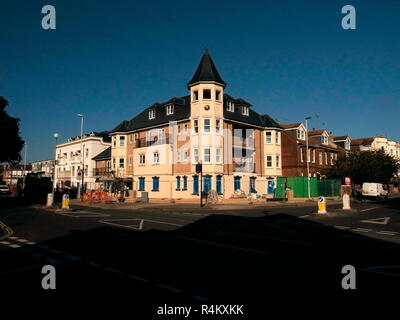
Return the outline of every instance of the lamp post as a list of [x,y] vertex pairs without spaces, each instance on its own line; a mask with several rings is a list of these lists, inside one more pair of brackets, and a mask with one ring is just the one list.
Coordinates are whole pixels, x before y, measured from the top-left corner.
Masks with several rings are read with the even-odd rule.
[[77,115],[81,120],[81,157],[81,167],[82,165],[81,174],[82,178],[81,181],[81,185],[80,190],[81,202],[83,199],[83,193],[84,175],[84,165],[83,148],[83,127],[84,115],[82,114],[77,114]]
[[305,116],[306,130],[306,148],[307,174],[307,182],[308,192],[308,196],[309,200],[311,198],[310,187],[310,180],[309,159],[309,151],[308,134],[308,120],[312,119],[312,117],[310,116],[306,117]]
[[53,172],[53,186],[52,190],[53,200],[54,202],[54,192],[56,185],[56,169],[57,153],[57,149],[56,151],[57,145],[57,139],[59,138],[59,134],[54,132],[53,137],[55,139],[54,148],[55,155],[54,159]]

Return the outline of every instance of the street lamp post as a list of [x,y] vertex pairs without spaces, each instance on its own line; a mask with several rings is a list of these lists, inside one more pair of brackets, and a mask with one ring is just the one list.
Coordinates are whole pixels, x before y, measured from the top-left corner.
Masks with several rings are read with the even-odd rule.
[[77,115],[81,120],[81,167],[82,165],[81,172],[81,186],[80,191],[81,201],[83,201],[83,195],[84,177],[84,164],[83,147],[83,127],[84,115],[82,114],[77,114]]
[[54,202],[54,192],[56,185],[56,169],[57,153],[57,149],[56,151],[57,145],[57,140],[59,136],[59,134],[54,132],[53,137],[55,140],[54,150],[55,154],[53,168],[53,180],[52,197]]
[[306,129],[306,148],[307,174],[307,182],[308,192],[308,196],[309,200],[311,198],[310,187],[310,179],[309,160],[310,162],[309,155],[309,150],[308,133],[308,120],[312,119],[311,115],[307,117],[305,117]]

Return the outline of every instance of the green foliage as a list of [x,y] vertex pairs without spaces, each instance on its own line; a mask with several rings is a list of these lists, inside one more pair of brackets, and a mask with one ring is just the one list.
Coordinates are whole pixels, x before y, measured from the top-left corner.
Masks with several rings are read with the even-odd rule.
[[352,183],[361,184],[364,182],[374,182],[387,184],[392,180],[397,177],[398,172],[400,169],[400,163],[394,157],[387,154],[382,150],[377,151],[364,151],[351,153],[346,157],[339,158],[334,167],[324,172],[328,178],[336,178],[344,180],[345,177],[349,177],[352,179]]
[[1,143],[0,154],[0,162],[19,162],[21,159],[20,152],[22,148],[24,143],[19,134],[19,119],[11,117],[5,110],[8,105],[8,101],[4,98],[0,96],[0,122],[1,134],[0,139]]

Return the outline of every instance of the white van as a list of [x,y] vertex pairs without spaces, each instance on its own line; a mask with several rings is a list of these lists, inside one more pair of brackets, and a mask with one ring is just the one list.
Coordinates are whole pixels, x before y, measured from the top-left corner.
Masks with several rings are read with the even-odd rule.
[[388,192],[384,185],[380,183],[363,183],[362,190],[362,195],[365,196],[376,197],[384,199],[388,199]]

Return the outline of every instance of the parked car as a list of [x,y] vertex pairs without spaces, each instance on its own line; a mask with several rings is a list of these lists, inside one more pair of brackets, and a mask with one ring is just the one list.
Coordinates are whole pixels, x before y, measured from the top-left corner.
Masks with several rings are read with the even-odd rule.
[[0,194],[7,195],[11,194],[10,193],[10,190],[8,186],[6,185],[0,185]]
[[380,183],[363,183],[362,190],[362,195],[364,196],[375,197],[383,199],[388,199],[388,191],[386,186]]

